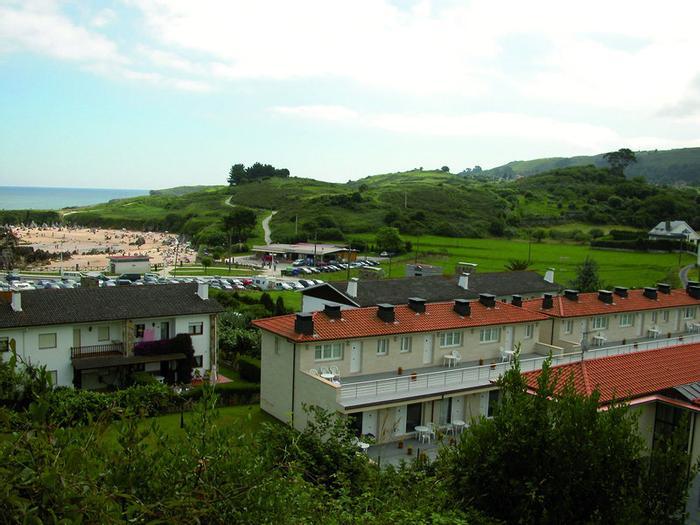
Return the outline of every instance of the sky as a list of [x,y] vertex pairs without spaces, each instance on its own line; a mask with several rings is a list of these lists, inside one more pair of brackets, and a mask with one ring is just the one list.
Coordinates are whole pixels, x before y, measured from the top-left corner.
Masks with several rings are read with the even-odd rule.
[[294,176],[341,182],[374,174],[448,165],[453,173],[477,165],[487,169],[513,160],[601,153],[625,147],[638,150],[700,146],[700,30],[700,1],[552,1],[266,0],[118,0],[112,1],[0,0],[0,185],[135,188],[151,189],[194,184],[224,184],[231,164],[261,162],[288,168]]

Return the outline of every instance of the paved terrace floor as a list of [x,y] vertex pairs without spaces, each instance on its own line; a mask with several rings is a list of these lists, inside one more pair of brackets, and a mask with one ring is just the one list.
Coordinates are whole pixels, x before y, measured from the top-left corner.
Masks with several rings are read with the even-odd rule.
[[[382,468],[389,465],[398,466],[403,462],[407,462],[416,461],[420,454],[425,453],[428,459],[432,461],[437,457],[439,449],[443,446],[447,446],[448,441],[444,441],[445,444],[433,440],[429,443],[422,443],[415,439],[404,439],[404,448],[399,450],[397,442],[371,446],[367,451],[367,455]],[[412,454],[408,456],[408,450],[410,446]]]

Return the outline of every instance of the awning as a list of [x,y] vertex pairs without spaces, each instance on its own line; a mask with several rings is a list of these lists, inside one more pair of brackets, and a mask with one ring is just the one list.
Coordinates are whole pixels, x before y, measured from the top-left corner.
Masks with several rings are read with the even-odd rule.
[[75,359],[73,361],[73,368],[76,370],[97,369],[101,368],[125,366],[136,364],[175,360],[187,358],[184,353],[172,353],[168,354],[137,356],[113,356],[90,357]]

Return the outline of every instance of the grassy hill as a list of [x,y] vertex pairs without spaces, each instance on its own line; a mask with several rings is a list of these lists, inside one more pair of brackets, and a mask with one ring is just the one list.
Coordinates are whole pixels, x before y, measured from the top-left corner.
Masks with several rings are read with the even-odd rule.
[[[637,162],[626,169],[627,178],[642,176],[649,182],[660,184],[679,185],[686,184],[700,186],[700,148],[684,148],[684,149],[644,151],[636,152]],[[560,157],[536,159],[527,161],[514,161],[499,167],[482,171],[483,175],[496,178],[509,178],[521,176],[529,176],[560,168],[575,166],[593,165],[599,167],[608,166],[601,154],[591,156],[579,156],[567,158]]]

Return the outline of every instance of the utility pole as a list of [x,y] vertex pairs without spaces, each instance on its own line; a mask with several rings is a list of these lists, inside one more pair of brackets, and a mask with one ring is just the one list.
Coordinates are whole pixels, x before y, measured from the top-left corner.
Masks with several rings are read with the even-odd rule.
[[404,208],[407,209],[407,193],[405,190],[404,195]]
[[349,283],[350,279],[350,267],[351,247],[351,243],[352,242],[348,243],[346,260],[347,270],[347,279],[346,279]]
[[179,236],[177,237],[175,241],[175,248],[174,267],[173,274],[176,275],[177,271],[177,265],[179,246]]
[[296,215],[295,218],[295,237],[299,236],[298,235],[298,215]]

